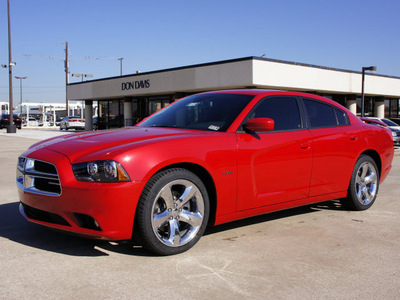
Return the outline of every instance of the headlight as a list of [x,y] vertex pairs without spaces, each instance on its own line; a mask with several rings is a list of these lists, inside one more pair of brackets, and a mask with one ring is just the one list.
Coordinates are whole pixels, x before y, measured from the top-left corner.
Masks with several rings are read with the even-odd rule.
[[72,167],[75,177],[78,181],[95,182],[122,182],[131,181],[127,173],[124,169],[119,163],[112,160],[106,160],[104,161],[95,161],[77,164],[74,164]]

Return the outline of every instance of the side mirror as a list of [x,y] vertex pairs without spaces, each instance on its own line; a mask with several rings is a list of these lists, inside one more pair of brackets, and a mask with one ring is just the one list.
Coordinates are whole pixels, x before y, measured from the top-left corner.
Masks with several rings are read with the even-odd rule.
[[244,125],[245,129],[252,131],[266,132],[271,131],[274,129],[274,120],[269,118],[254,118],[249,120],[248,120],[246,124]]

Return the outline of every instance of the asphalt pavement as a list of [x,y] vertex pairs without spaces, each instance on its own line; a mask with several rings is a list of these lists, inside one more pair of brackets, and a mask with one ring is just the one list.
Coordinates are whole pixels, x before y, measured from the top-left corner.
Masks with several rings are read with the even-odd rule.
[[35,141],[55,135],[70,133],[48,130],[44,133],[36,130],[22,130],[14,134],[6,134],[4,128],[0,133],[0,181],[1,185],[0,202],[0,299],[173,299],[392,299],[400,299],[400,206],[398,185],[400,181],[400,156],[395,156],[392,170],[385,182],[381,185],[377,201],[370,210],[359,212],[345,210],[335,201],[293,209],[218,226],[208,230],[195,247],[186,253],[169,257],[157,257],[139,247],[111,244],[107,242],[90,240],[68,235],[28,222],[19,214],[15,172],[17,157]]

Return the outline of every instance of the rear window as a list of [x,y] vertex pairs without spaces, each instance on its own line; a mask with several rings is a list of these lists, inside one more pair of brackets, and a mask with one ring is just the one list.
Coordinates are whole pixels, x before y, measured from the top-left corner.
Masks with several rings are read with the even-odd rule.
[[339,126],[348,125],[349,123],[347,114],[343,111],[337,108],[327,104],[321,102],[308,99],[302,99],[306,109],[311,129],[312,128],[319,128]]

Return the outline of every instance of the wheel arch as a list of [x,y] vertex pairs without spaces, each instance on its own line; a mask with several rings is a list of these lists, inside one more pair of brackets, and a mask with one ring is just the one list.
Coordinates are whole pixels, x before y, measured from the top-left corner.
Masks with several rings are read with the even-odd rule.
[[381,177],[382,171],[382,163],[380,155],[375,150],[371,149],[367,150],[366,150],[360,154],[362,155],[362,154],[370,156],[375,162],[377,166],[379,173],[379,178]]
[[201,179],[205,186],[207,190],[209,198],[210,204],[210,212],[208,224],[211,225],[215,223],[216,214],[217,206],[217,195],[216,188],[214,180],[209,172],[204,167],[194,163],[185,163],[181,162],[183,163],[179,163],[168,165],[157,171],[157,173],[173,168],[180,168],[185,169],[193,173]]

